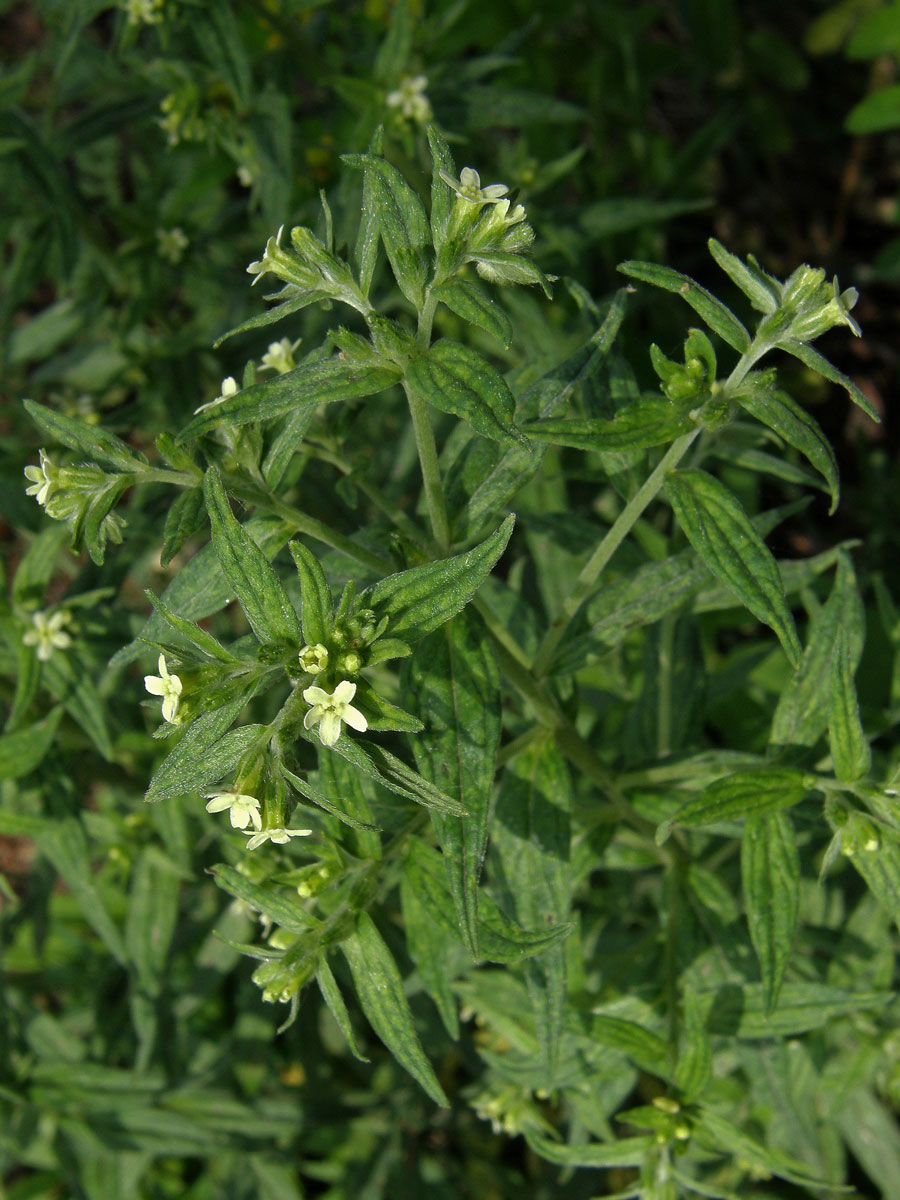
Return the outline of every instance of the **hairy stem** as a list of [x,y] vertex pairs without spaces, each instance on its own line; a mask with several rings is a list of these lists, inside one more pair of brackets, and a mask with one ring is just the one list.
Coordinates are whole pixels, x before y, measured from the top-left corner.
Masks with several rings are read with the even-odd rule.
[[423,480],[426,501],[434,537],[442,553],[446,554],[450,546],[450,534],[436,446],[429,413],[426,401],[404,382],[404,387],[409,405]]

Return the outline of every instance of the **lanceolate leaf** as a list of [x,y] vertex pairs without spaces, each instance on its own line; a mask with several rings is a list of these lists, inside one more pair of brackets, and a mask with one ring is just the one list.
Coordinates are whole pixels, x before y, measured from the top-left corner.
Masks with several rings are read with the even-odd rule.
[[732,395],[746,411],[773,430],[802,453],[823,476],[828,485],[832,500],[830,514],[836,510],[839,496],[839,485],[837,461],[830,444],[816,421],[786,393],[759,380],[755,386],[745,386]]
[[502,554],[511,534],[515,518],[511,514],[490,537],[466,553],[413,568],[388,577],[372,586],[363,594],[366,601],[381,617],[388,616],[387,635],[411,641],[433,631],[461,610],[469,601]]
[[404,993],[402,978],[393,957],[368,914],[363,911],[358,918],[356,931],[340,945],[350,967],[356,992],[363,1010],[372,1027],[396,1059],[416,1080],[437,1104],[449,1107],[449,1102],[425,1054],[413,1024],[412,1015]]
[[496,754],[500,737],[500,692],[499,673],[489,641],[480,620],[465,611],[426,638],[417,649],[405,679],[411,706],[426,719],[425,732],[411,741],[420,773],[457,797],[467,815],[455,818],[436,813],[431,817],[444,855],[449,885],[462,935],[475,959],[480,956],[478,937],[478,882],[486,847]]
[[223,572],[234,591],[257,639],[262,643],[278,643],[299,644],[300,627],[296,614],[278,577],[262,552],[233,516],[218,470],[213,467],[206,474],[204,489],[212,530],[212,542]]
[[657,841],[664,840],[675,826],[704,826],[785,809],[799,803],[815,784],[815,779],[799,770],[773,767],[729,775],[712,783],[701,795],[689,801],[658,828]]
[[650,1135],[624,1138],[604,1143],[598,1142],[570,1145],[554,1142],[534,1132],[526,1133],[527,1143],[539,1157],[560,1166],[589,1168],[640,1167],[652,1157],[655,1147],[655,1137]]
[[415,964],[424,987],[436,1005],[443,1024],[452,1040],[459,1040],[459,1020],[456,1001],[451,987],[454,958],[458,961],[465,959],[465,953],[460,949],[458,941],[440,926],[435,924],[405,871],[400,880],[401,904],[407,951]]
[[749,348],[751,339],[745,327],[729,309],[693,279],[671,268],[657,264],[632,260],[621,263],[617,269],[625,275],[638,279],[679,295],[698,313],[708,326],[733,348],[742,353]]
[[449,796],[382,747],[345,734],[338,739],[332,749],[366,775],[400,796],[434,810],[457,816],[462,815],[462,807],[458,800]]
[[832,828],[840,833],[841,847],[844,854],[865,882],[869,890],[900,930],[900,844],[890,832],[877,828],[871,820],[859,812],[850,811],[843,826],[831,821]]
[[851,560],[845,552],[841,552],[831,593],[826,603],[811,619],[806,646],[799,668],[783,690],[774,716],[770,740],[773,745],[814,745],[826,728],[828,720],[832,659],[840,630],[850,670],[854,672],[859,662],[864,642],[864,613]]
[[406,368],[406,381],[411,388],[436,408],[463,418],[479,433],[495,441],[514,442],[521,439],[513,421],[515,401],[504,379],[481,354],[471,348],[447,339],[440,339],[427,350],[411,358]]
[[881,1009],[896,997],[892,992],[855,991],[825,984],[788,982],[782,985],[777,1009],[768,1016],[765,992],[761,985],[726,984],[714,991],[708,1024],[710,1033],[748,1039],[769,1038],[795,1035],[822,1027],[837,1017],[870,1009]]
[[29,414],[44,434],[56,441],[100,464],[106,464],[122,472],[142,472],[148,466],[146,456],[132,448],[116,436],[94,425],[90,425],[26,399],[24,405]]
[[666,443],[691,430],[694,426],[688,416],[680,412],[669,400],[654,398],[645,399],[625,409],[612,420],[586,419],[549,419],[528,424],[522,428],[528,437],[585,450],[621,451],[642,449]]
[[243,389],[235,395],[197,415],[177,437],[181,443],[197,438],[223,424],[238,426],[253,422],[273,419],[286,413],[327,403],[375,394],[398,382],[400,369],[393,369],[386,359],[382,367],[336,359],[309,362],[285,374]]
[[61,707],[53,708],[47,717],[28,728],[15,732],[0,735],[0,779],[15,779],[25,776],[37,767],[48,752],[53,742],[62,712]]
[[726,250],[724,246],[714,239],[709,239],[708,247],[713,257],[735,284],[750,300],[754,308],[763,313],[773,313],[779,304],[781,299],[781,290],[777,282],[762,271],[751,256],[746,263]]
[[[497,302],[490,297],[484,288],[475,283],[458,280],[453,280],[432,289],[432,294],[445,304],[458,316],[470,323],[481,328],[494,337],[505,347],[510,345],[513,334],[512,325],[507,315]],[[441,185],[446,188],[446,184],[441,181]]]
[[[546,739],[528,748],[509,765],[503,774],[494,825],[494,843],[504,896],[519,923],[537,930],[560,924],[568,919],[570,899],[570,816],[572,785],[565,762],[552,741]],[[535,1015],[536,1027],[543,1051],[546,1086],[552,1086],[558,1062],[566,988],[565,951],[559,944],[526,963],[526,982]]]
[[840,625],[832,653],[831,662],[828,719],[829,739],[835,773],[842,782],[854,782],[868,773],[871,763],[871,752],[861,723],[854,676],[855,672],[853,634]]
[[799,859],[794,832],[789,815],[781,810],[748,817],[741,842],[741,868],[744,900],[750,933],[759,962],[768,1015],[774,1011],[791,950],[799,906]]
[[290,542],[289,547],[297,568],[301,585],[301,621],[304,641],[309,645],[323,643],[330,635],[333,622],[333,597],[320,563],[302,542]]
[[846,390],[852,401],[859,407],[874,421],[880,423],[880,417],[870,401],[858,386],[850,378],[839,371],[818,351],[808,344],[789,339],[779,343],[779,347],[792,355],[826,379],[837,384]]
[[346,1006],[337,983],[324,955],[319,961],[316,977],[323,999],[343,1034],[353,1055],[361,1062],[368,1063],[369,1059],[358,1048]]
[[734,495],[712,476],[696,468],[674,472],[667,480],[666,490],[679,523],[704,565],[760,620],[766,623],[776,632],[788,658],[795,665],[800,660],[801,648],[792,617],[785,600],[784,589],[777,564]]

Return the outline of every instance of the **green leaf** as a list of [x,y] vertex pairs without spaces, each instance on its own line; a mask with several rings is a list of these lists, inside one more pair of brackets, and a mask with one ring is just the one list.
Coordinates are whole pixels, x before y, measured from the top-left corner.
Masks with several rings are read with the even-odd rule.
[[[530,929],[547,929],[565,922],[569,918],[571,878],[570,855],[570,820],[572,783],[565,761],[551,740],[545,739],[527,748],[508,765],[502,777],[493,826],[493,848],[496,855],[502,897],[519,923]],[[545,1086],[553,1086],[559,1059],[566,990],[565,950],[560,943],[525,963],[525,977],[544,1059]]]
[[671,473],[666,482],[666,491],[680,525],[703,563],[757,618],[770,626],[776,633],[789,660],[795,666],[801,657],[801,649],[791,613],[786,604],[783,584],[776,561],[751,523],[736,497],[710,474],[697,469],[687,469]]
[[[517,414],[520,420],[557,416],[563,409],[575,389],[595,376],[600,369],[614,342],[624,317],[627,294],[622,288],[613,297],[603,321],[592,337],[573,354],[527,389],[517,402]],[[495,514],[507,506],[512,498],[539,470],[545,451],[545,446],[531,444],[508,447],[494,467],[479,481],[457,523],[458,531],[471,535],[481,531],[487,521],[495,519]]]
[[163,567],[167,566],[189,538],[198,533],[205,524],[206,514],[202,489],[198,488],[187,488],[176,497],[166,517],[163,540],[163,547],[160,553],[160,562]]
[[[435,125],[428,125],[427,134],[432,157],[431,211],[430,216],[432,239],[436,255],[440,259],[455,196],[453,190],[445,183],[440,174],[442,170],[452,177],[456,174],[455,164],[447,143]],[[459,313],[464,319],[472,320],[463,313]],[[433,289],[434,295],[439,289]]]
[[[432,288],[431,294],[446,305],[453,312],[464,320],[482,329],[496,339],[506,348],[511,344],[513,333],[512,325],[506,313],[479,284],[456,279]],[[447,187],[441,179],[441,186]]]
[[[676,1065],[674,1081],[684,1101],[691,1102],[702,1096],[709,1084],[712,1072],[712,1047],[706,1028],[708,1005],[690,986],[684,988],[683,1015],[683,1032],[684,1042]],[[717,882],[719,876],[712,876]]]
[[648,197],[616,196],[589,204],[580,213],[579,222],[591,238],[599,240],[624,232],[668,221],[683,214],[698,211],[710,206],[712,200],[705,198],[693,199],[654,200]]
[[553,418],[524,425],[523,430],[529,437],[583,450],[624,451],[643,449],[667,443],[693,428],[693,421],[666,399],[648,397],[626,408],[612,420]]
[[383,158],[370,154],[342,155],[342,160],[352,166],[362,167],[371,191],[371,198],[377,209],[378,229],[398,285],[404,295],[418,311],[423,305],[427,267],[426,248],[429,244],[429,227],[424,208],[420,200],[397,169]]
[[626,1138],[604,1143],[595,1142],[573,1145],[564,1145],[550,1140],[534,1132],[526,1131],[525,1136],[527,1143],[537,1155],[547,1161],[561,1166],[599,1169],[608,1168],[640,1167],[653,1156],[656,1146],[655,1136],[650,1135]]
[[515,401],[504,379],[478,351],[446,338],[437,341],[427,350],[410,358],[406,371],[406,381],[411,388],[440,411],[453,414],[465,420],[480,434],[495,441],[514,442],[522,440],[513,420]]
[[362,821],[345,812],[305,780],[282,765],[281,769],[285,777],[301,795],[352,828],[371,831],[377,830],[378,827],[368,822]]
[[242,389],[235,395],[197,415],[178,436],[177,441],[183,443],[197,438],[224,424],[235,426],[277,418],[287,413],[316,407],[321,403],[328,403],[376,394],[398,382],[400,372],[385,359],[383,365],[375,366],[335,359],[308,362],[285,374]]
[[388,751],[374,743],[364,742],[357,738],[342,734],[332,749],[368,776],[396,794],[431,809],[456,816],[464,815],[459,801],[447,795]]
[[357,1060],[366,1063],[370,1061],[358,1047],[350,1020],[348,1011],[336,981],[326,959],[321,957],[316,972],[316,979],[325,1002],[347,1042],[350,1051]]
[[197,624],[182,617],[172,611],[163,600],[155,596],[151,591],[147,590],[145,594],[155,609],[173,629],[210,659],[231,666],[241,661],[221,644],[216,638]]
[[315,415],[315,410],[311,407],[298,412],[286,414],[276,427],[262,464],[262,473],[266,483],[270,490],[277,492],[289,465],[294,456],[301,448],[304,436]]
[[118,962],[124,965],[126,954],[120,931],[111,918],[95,883],[95,873],[83,826],[74,816],[53,819],[37,839],[41,851],[50,861],[67,886],[85,918]]
[[42,604],[46,587],[60,564],[60,553],[68,537],[68,531],[62,523],[54,522],[40,531],[28,547],[17,567],[12,586],[12,596],[14,603],[27,607],[38,606]]
[[853,632],[840,625],[837,630],[831,658],[828,716],[829,741],[835,773],[838,779],[846,783],[854,782],[867,774],[871,766],[871,751],[861,722],[854,678],[857,658]]
[[119,471],[142,473],[148,464],[146,456],[133,449],[120,439],[98,427],[61,414],[29,400],[24,400],[23,404],[36,425],[51,439],[81,454],[86,454],[94,461],[108,465]]
[[[844,121],[846,131],[855,135],[864,135],[894,129],[900,127],[900,84],[891,84],[871,92],[853,106]],[[896,11],[892,18],[896,22]]]
[[557,277],[545,275],[532,260],[522,255],[494,250],[475,249],[468,254],[467,261],[482,264],[484,277],[494,283],[504,286],[512,284],[517,285],[536,285],[541,287],[549,300],[551,296],[550,283]]
[[695,1114],[692,1126],[695,1137],[703,1147],[718,1153],[728,1153],[760,1175],[773,1174],[801,1186],[825,1190],[829,1188],[829,1182],[814,1177],[802,1163],[772,1146],[762,1144],[745,1134],[736,1126],[706,1106],[701,1106]]
[[366,716],[369,730],[373,732],[397,731],[415,734],[421,732],[424,726],[420,719],[386,700],[364,679],[359,679],[354,703]]
[[[233,592],[223,573],[212,544],[207,544],[185,566],[163,592],[162,598],[170,609],[185,618],[199,620],[224,608],[233,599]],[[253,517],[241,527],[254,542],[268,561],[275,556],[294,531],[293,527],[280,520],[265,516]],[[126,666],[144,651],[144,642],[156,642],[165,634],[167,622],[160,614],[154,613],[145,623],[136,639],[118,651],[109,662],[112,667]]]
[[394,959],[367,913],[361,912],[357,920],[356,931],[340,945],[348,962],[361,1006],[373,1029],[400,1065],[405,1068],[438,1105],[449,1107],[449,1102],[425,1054],[413,1024],[412,1015],[404,993],[403,981]]
[[881,419],[871,402],[855,383],[831,364],[821,353],[808,344],[789,339],[778,342],[778,346],[802,362],[811,369],[829,381],[837,384],[846,390],[852,401],[866,413],[875,423],[880,423]]
[[211,526],[212,543],[224,574],[234,591],[254,634],[261,644],[277,644],[300,645],[300,626],[295,612],[281,582],[262,552],[232,514],[219,472],[212,466],[204,478],[204,493]]
[[706,826],[751,816],[758,816],[788,808],[800,802],[815,784],[814,778],[799,770],[788,768],[766,767],[729,775],[714,782],[699,795],[685,804],[671,817],[660,825],[657,834],[657,843],[665,840],[675,826]]
[[708,1029],[711,1034],[751,1039],[795,1036],[802,1033],[821,1028],[835,1018],[871,1009],[882,1009],[896,998],[892,992],[855,992],[826,984],[789,982],[782,985],[777,1009],[770,1016],[767,1011],[766,995],[762,985],[726,984],[707,994],[711,1002]]
[[132,973],[130,996],[132,1020],[139,1042],[138,1065],[143,1069],[149,1063],[158,1024],[158,999],[166,980],[165,968],[178,915],[178,880],[174,874],[161,868],[158,859],[146,850],[138,856],[133,868],[125,928],[125,945]]
[[62,708],[54,708],[47,717],[26,729],[11,733],[0,734],[0,780],[21,778],[35,769],[45,757],[53,743],[62,713]]
[[400,881],[401,906],[407,950],[416,967],[423,986],[437,1007],[442,1023],[453,1041],[459,1041],[459,1020],[456,1001],[452,989],[452,968],[454,956],[461,959],[463,954],[456,939],[433,921],[418,893],[404,871]]
[[634,1021],[601,1014],[593,1015],[590,1025],[590,1038],[600,1044],[611,1047],[624,1053],[641,1069],[657,1077],[666,1078],[668,1059],[668,1047],[665,1041],[656,1034]]
[[617,269],[624,274],[681,296],[698,314],[710,328],[738,352],[743,353],[750,347],[751,340],[746,328],[728,308],[693,279],[671,268],[652,263],[629,260],[618,265]]
[[[360,220],[354,254],[354,259],[358,267],[360,286],[364,295],[368,296],[370,290],[376,264],[379,241],[379,212],[374,187],[374,172],[364,170]],[[383,129],[380,125],[374,132],[368,148],[369,156],[376,157],[381,155],[383,147]]]
[[90,674],[83,664],[61,654],[54,654],[42,667],[42,683],[81,727],[107,762],[112,760],[113,750],[106,719],[106,707]]
[[817,422],[786,393],[761,382],[755,384],[751,379],[748,387],[746,382],[733,396],[744,409],[801,452],[827,482],[831,497],[830,515],[835,511],[839,497],[839,482],[837,461],[832,448]]
[[790,956],[799,908],[799,859],[794,831],[788,814],[782,811],[772,811],[748,817],[744,828],[741,845],[741,869],[744,900],[750,933],[760,966],[767,1016],[775,1010],[786,967]]
[[733,282],[748,298],[757,311],[767,314],[773,313],[781,304],[781,288],[777,281],[761,270],[753,257],[749,256],[746,263],[730,252],[714,238],[710,238],[707,244],[711,254],[717,263]]
[[431,818],[443,853],[450,891],[463,938],[474,958],[480,957],[478,938],[478,882],[486,849],[496,755],[500,738],[500,677],[490,642],[480,620],[464,611],[421,643],[404,679],[404,694],[414,708],[428,719],[425,734],[412,740],[413,749],[419,772],[458,799],[467,815],[455,818],[436,813]]
[[855,670],[861,656],[864,639],[864,614],[851,559],[841,550],[832,591],[826,603],[814,613],[810,623],[805,649],[798,670],[782,690],[773,720],[770,743],[775,746],[796,745],[813,746],[827,727],[833,654],[839,631],[843,631],[851,672]]
[[461,610],[470,600],[502,554],[511,535],[515,517],[511,513],[489,538],[465,553],[412,568],[390,576],[373,585],[362,594],[365,602],[375,609],[379,617],[388,617],[388,635],[411,641],[433,631]]
[[236,335],[273,324],[298,311],[325,298],[323,293],[311,291],[297,295],[297,285],[288,284],[279,295],[285,295],[289,297],[279,304],[242,322],[219,336],[212,345],[216,350],[227,340]]
[[311,929],[318,924],[315,918],[306,913],[295,892],[267,881],[255,883],[246,875],[235,867],[224,864],[218,864],[208,869],[218,886],[231,895],[243,901],[256,911],[268,918],[276,925],[292,933],[309,935]]
[[290,542],[289,547],[298,571],[301,587],[301,617],[303,637],[306,644],[311,645],[323,643],[329,638],[333,623],[333,598],[323,570],[317,559],[302,542]]

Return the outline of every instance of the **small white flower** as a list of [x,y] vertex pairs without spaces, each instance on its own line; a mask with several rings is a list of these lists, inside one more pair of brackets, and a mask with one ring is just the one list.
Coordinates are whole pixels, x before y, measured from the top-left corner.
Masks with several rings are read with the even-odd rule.
[[314,645],[304,645],[299,652],[299,662],[304,671],[315,675],[327,667],[329,657],[327,648],[321,642]]
[[227,399],[235,395],[239,390],[236,380],[232,377],[226,377],[222,382],[222,389],[220,395],[213,400],[197,407],[194,411],[197,414],[210,408],[219,405]]
[[386,102],[389,107],[399,108],[403,116],[414,120],[421,124],[427,123],[432,118],[432,109],[425,92],[428,81],[426,75],[404,77],[396,90],[389,92],[386,98]]
[[178,264],[189,244],[189,238],[179,226],[168,229],[159,227],[156,231],[156,235],[160,256],[173,264]]
[[172,723],[177,723],[176,718],[180,696],[182,692],[182,682],[177,674],[170,674],[167,669],[165,655],[161,653],[158,660],[159,676],[145,676],[144,683],[146,689],[151,695],[163,697],[162,714],[165,721]]
[[362,713],[351,705],[357,689],[357,685],[347,680],[342,680],[335,688],[332,694],[317,686],[312,686],[303,691],[303,699],[312,706],[304,718],[304,728],[309,729],[318,722],[320,739],[325,746],[333,746],[340,736],[342,721],[362,733],[368,728],[367,719]]
[[296,367],[294,353],[299,346],[302,339],[298,339],[292,343],[285,337],[279,341],[269,344],[267,352],[263,355],[260,364],[262,369],[274,369],[279,375],[284,374]]
[[271,261],[278,258],[281,252],[280,241],[284,227],[283,223],[279,228],[276,235],[268,239],[262,259],[250,263],[247,268],[247,272],[256,276],[253,281],[254,285],[262,275],[271,270]]
[[267,841],[280,845],[287,844],[290,838],[310,835],[313,831],[309,829],[289,829],[282,827],[266,828],[249,836],[246,848],[250,852]]
[[473,203],[497,203],[506,195],[509,189],[505,184],[493,184],[481,187],[479,172],[466,166],[461,172],[459,181],[444,170],[440,170],[440,176],[461,198]]
[[252,187],[254,182],[253,174],[250,168],[246,165],[241,164],[237,170],[237,177],[241,185],[246,188]]
[[247,794],[225,791],[205,795],[209,802],[205,807],[208,812],[213,813],[229,810],[230,820],[232,827],[238,829],[245,829],[251,823],[256,831],[261,831],[260,801],[256,798]]
[[26,494],[35,497],[39,505],[45,506],[50,496],[57,486],[58,469],[44,450],[39,450],[40,466],[31,465],[24,467],[24,473],[27,479],[31,482],[31,486],[26,487]]
[[55,648],[63,649],[71,645],[71,636],[62,628],[69,621],[69,614],[62,609],[50,614],[43,612],[34,612],[31,617],[32,628],[25,632],[22,639],[24,644],[37,646],[37,658],[41,661],[49,661]]

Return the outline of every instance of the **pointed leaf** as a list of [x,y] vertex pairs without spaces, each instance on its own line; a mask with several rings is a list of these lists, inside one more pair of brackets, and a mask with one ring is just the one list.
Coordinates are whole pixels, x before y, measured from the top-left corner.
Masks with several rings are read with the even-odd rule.
[[796,665],[801,655],[801,649],[791,613],[786,604],[783,583],[775,560],[752,524],[735,496],[710,474],[697,469],[687,469],[671,473],[666,482],[666,491],[680,525],[703,563],[757,618],[770,626],[776,633],[791,663]]
[[27,775],[37,767],[49,751],[53,743],[62,713],[62,709],[57,707],[52,710],[46,718],[27,728],[13,733],[0,734],[0,779],[16,779]]
[[502,554],[511,534],[515,518],[512,514],[486,540],[463,554],[415,567],[388,577],[370,587],[362,595],[381,617],[388,617],[388,635],[410,641],[431,632],[460,611],[470,600]]
[[752,258],[746,263],[735,255],[726,250],[724,246],[712,237],[707,244],[711,254],[717,263],[733,282],[748,298],[757,311],[768,314],[774,312],[781,302],[781,293],[778,283],[759,269]]
[[656,1138],[651,1135],[625,1138],[603,1143],[598,1142],[570,1145],[554,1142],[530,1130],[525,1135],[528,1144],[537,1155],[547,1161],[561,1166],[589,1168],[641,1167],[645,1162],[651,1161],[656,1149]]
[[489,639],[481,620],[465,611],[421,642],[404,681],[404,694],[408,694],[411,705],[428,719],[423,735],[412,740],[413,750],[420,772],[459,800],[467,815],[455,818],[435,813],[432,818],[448,873],[448,883],[462,934],[474,958],[481,956],[478,943],[478,882],[486,849],[496,755],[500,738],[500,677]]
[[744,900],[751,937],[759,961],[767,1013],[775,1011],[785,969],[790,957],[799,907],[799,859],[794,831],[788,814],[781,810],[748,817],[743,833],[741,847],[741,868]]
[[774,812],[798,804],[815,785],[815,778],[795,769],[767,767],[754,771],[738,772],[715,781],[698,796],[689,801],[658,828],[657,841],[665,841],[674,826],[705,826],[746,817]]
[[871,751],[862,726],[854,678],[855,670],[855,650],[852,633],[840,625],[833,649],[831,663],[828,720],[829,741],[835,773],[841,782],[852,783],[867,774],[871,765]]
[[204,491],[211,524],[212,543],[224,574],[233,589],[252,629],[260,643],[299,645],[300,626],[295,612],[281,582],[263,553],[233,516],[218,470],[212,466],[207,472],[204,482]]
[[445,338],[437,341],[426,351],[411,358],[406,369],[406,382],[418,394],[441,411],[454,414],[465,420],[479,433],[495,441],[514,442],[522,439],[513,422],[515,402],[506,382],[484,357],[471,348]]
[[120,439],[97,426],[88,424],[28,400],[23,400],[24,406],[41,431],[55,441],[99,463],[108,465],[119,471],[143,473],[148,464],[146,456],[133,449]]
[[746,328],[728,308],[693,279],[671,268],[652,263],[631,260],[619,264],[617,269],[624,274],[681,296],[700,316],[709,327],[738,352],[743,353],[749,348],[751,340]]
[[318,561],[303,543],[294,541],[288,544],[300,577],[302,606],[301,613],[303,637],[306,644],[311,645],[325,642],[330,637],[333,621],[333,598],[323,570]]
[[372,1027],[391,1053],[437,1104],[449,1107],[449,1102],[425,1054],[413,1024],[412,1015],[404,993],[402,977],[389,950],[368,914],[364,912],[359,915],[355,932],[340,945],[348,962],[361,1006]]
[[664,444],[691,430],[694,424],[687,415],[681,412],[668,400],[649,396],[626,408],[612,420],[556,418],[530,423],[522,428],[529,437],[583,450],[618,451],[638,450]]
[[846,390],[852,401],[866,413],[873,421],[880,423],[880,417],[870,401],[855,383],[831,364],[822,354],[810,345],[789,339],[778,343],[779,347],[798,359],[817,373],[829,381],[837,384]]
[[347,1008],[336,981],[326,959],[321,957],[316,972],[316,979],[327,1006],[344,1037],[353,1056],[358,1060],[365,1063],[370,1061],[358,1047]]
[[[464,320],[482,329],[500,342],[505,348],[512,342],[513,331],[510,319],[498,303],[489,296],[485,289],[476,283],[455,279],[432,288],[431,294],[446,305],[453,312]],[[441,181],[442,187],[448,187]]]

